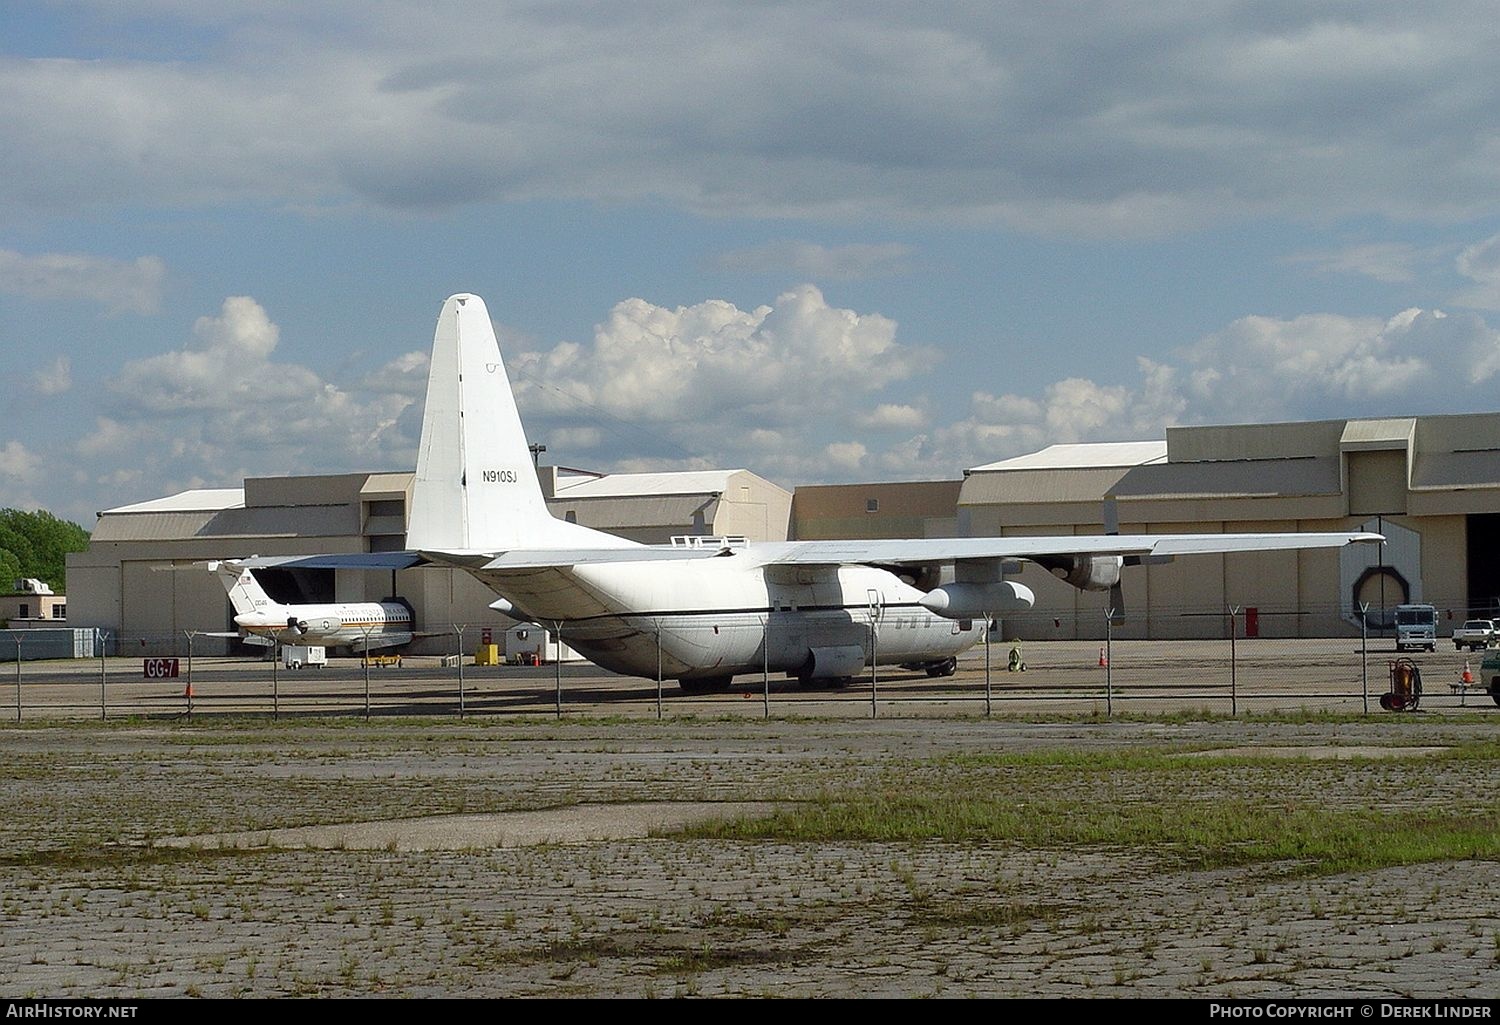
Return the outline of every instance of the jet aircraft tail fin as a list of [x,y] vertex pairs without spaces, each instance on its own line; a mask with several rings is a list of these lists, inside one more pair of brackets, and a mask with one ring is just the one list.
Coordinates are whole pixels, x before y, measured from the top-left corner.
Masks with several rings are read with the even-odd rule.
[[216,573],[224,586],[237,616],[264,611],[277,605],[269,597],[248,568],[233,561],[208,562],[209,568]]
[[485,301],[473,294],[454,294],[444,302],[435,331],[406,546],[415,550],[499,550],[567,545],[619,546],[630,542],[556,520],[547,508]]

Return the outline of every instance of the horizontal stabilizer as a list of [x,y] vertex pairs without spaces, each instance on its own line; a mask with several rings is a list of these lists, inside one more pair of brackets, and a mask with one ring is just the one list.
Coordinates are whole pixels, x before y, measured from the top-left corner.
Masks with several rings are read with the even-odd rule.
[[419,565],[424,561],[418,552],[403,551],[399,552],[367,553],[345,553],[308,556],[258,556],[236,560],[237,564],[252,568],[284,568],[382,570],[399,570]]

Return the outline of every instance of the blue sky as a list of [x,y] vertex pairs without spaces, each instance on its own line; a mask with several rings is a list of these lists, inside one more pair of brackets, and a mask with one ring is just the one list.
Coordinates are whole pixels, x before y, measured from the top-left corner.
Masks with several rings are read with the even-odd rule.
[[95,511],[192,487],[237,485],[244,476],[410,468],[433,324],[443,297],[478,292],[494,315],[529,430],[557,463],[603,470],[747,467],[781,484],[956,477],[966,468],[1060,442],[1162,438],[1165,425],[1494,410],[1500,358],[1500,28],[1488,3],[1317,3],[636,3],[16,3],[0,0],[0,341],[6,356],[0,506],[43,507],[90,526]]

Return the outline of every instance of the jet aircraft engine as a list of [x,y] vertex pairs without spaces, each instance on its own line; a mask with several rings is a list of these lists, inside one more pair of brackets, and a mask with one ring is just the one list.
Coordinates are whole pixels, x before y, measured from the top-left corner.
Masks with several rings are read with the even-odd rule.
[[1097,555],[1081,554],[1068,556],[1058,556],[1038,561],[1054,575],[1080,590],[1095,591],[1109,590],[1120,583],[1124,557],[1115,555]]
[[341,628],[344,622],[338,617],[325,615],[317,617],[311,620],[298,618],[294,616],[288,618],[286,626],[300,636],[304,636],[313,631],[323,634],[331,633]]

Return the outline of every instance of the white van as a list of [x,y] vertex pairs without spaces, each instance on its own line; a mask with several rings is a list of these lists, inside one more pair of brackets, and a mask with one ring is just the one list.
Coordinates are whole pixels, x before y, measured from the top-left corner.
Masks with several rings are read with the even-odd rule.
[[1437,638],[1436,628],[1437,614],[1434,606],[1426,604],[1401,604],[1395,608],[1396,638],[1397,651],[1404,651],[1410,648],[1424,648],[1429,651],[1435,651]]

